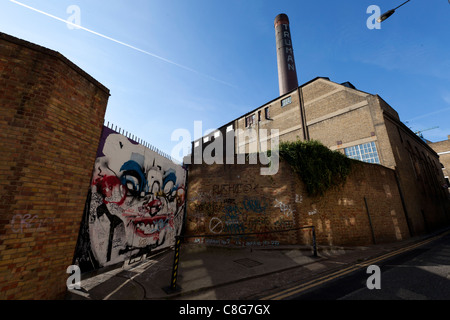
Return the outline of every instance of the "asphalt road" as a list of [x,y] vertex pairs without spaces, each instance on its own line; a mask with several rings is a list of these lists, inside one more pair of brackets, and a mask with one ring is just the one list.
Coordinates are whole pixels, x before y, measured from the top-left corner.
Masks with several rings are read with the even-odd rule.
[[377,284],[375,278],[378,274],[373,271],[368,272],[368,264],[363,264],[358,267],[350,268],[327,278],[314,282],[308,287],[286,290],[280,298],[288,300],[418,300],[450,300],[450,233],[432,241],[428,240],[421,242],[422,245],[414,245],[413,247],[382,259],[375,260],[368,263],[379,267],[378,280],[379,288],[368,289],[367,284]]

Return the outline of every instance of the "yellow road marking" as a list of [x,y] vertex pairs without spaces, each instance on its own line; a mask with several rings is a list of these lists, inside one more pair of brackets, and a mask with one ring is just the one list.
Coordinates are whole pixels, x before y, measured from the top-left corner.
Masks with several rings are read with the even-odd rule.
[[404,248],[399,249],[392,252],[366,261],[362,263],[356,264],[337,271],[332,273],[299,285],[265,297],[261,298],[261,300],[281,300],[285,298],[309,289],[327,282],[336,278],[352,272],[356,270],[373,264],[382,260],[385,260],[391,257],[411,250],[424,245],[444,236],[450,233],[448,230],[447,232]]

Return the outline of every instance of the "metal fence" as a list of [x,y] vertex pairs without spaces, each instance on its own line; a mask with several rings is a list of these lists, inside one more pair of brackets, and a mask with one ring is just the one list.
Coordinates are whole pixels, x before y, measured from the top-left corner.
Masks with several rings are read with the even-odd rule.
[[157,148],[151,144],[135,135],[130,132],[127,131],[108,121],[103,125],[106,127],[114,131],[119,134],[123,135],[129,139],[143,146],[164,157],[168,159],[177,164],[181,165],[181,162],[176,159],[175,159],[168,154]]

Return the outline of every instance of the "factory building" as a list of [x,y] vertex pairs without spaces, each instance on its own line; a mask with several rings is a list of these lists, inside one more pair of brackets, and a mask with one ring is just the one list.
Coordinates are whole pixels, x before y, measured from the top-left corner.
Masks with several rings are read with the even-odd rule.
[[233,139],[233,154],[245,154],[265,151],[272,148],[273,135],[277,135],[279,141],[317,140],[332,150],[337,150],[354,159],[384,166],[396,171],[401,195],[411,235],[419,234],[431,230],[441,222],[449,220],[449,194],[447,189],[443,187],[445,183],[438,154],[424,141],[402,123],[398,114],[391,106],[378,95],[358,90],[351,82],[337,83],[326,77],[318,77],[298,86],[294,56],[288,18],[283,14],[276,17],[275,22],[280,96],[260,106],[225,124],[213,132],[193,142],[192,149],[193,155],[200,155],[219,137],[223,138],[224,156],[230,149],[229,139]]
[[432,149],[439,155],[441,167],[442,169],[446,185],[449,189],[450,191],[450,135],[448,135],[447,140],[440,141],[436,142],[432,142],[428,141],[427,142]]

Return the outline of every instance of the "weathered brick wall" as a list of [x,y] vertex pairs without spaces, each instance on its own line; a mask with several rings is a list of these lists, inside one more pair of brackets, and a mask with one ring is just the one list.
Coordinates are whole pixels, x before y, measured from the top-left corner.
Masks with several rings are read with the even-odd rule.
[[[186,226],[187,234],[234,234],[262,232],[292,228],[298,224],[292,211],[285,209],[282,202],[295,195],[294,187],[296,183],[295,177],[289,174],[289,170],[280,169],[278,176],[260,176],[260,165],[235,165],[194,165],[189,167],[188,182]],[[297,243],[296,232],[271,235],[266,234],[246,237],[242,242],[254,242],[275,241],[284,243],[293,241]],[[282,206],[283,212],[276,205]]]
[[418,235],[430,232],[449,224],[450,220],[449,193],[443,188],[444,180],[439,160],[426,145],[421,143],[415,138],[414,134],[401,127],[399,127],[388,117],[386,117],[386,129],[389,133],[389,138],[391,143],[395,148],[393,152],[397,166],[397,171],[402,192],[404,196],[407,214],[413,235]]
[[0,234],[0,299],[52,299],[60,297],[66,292],[66,270],[72,261],[82,215],[103,123],[109,93],[107,89],[58,53],[4,34],[0,34]]
[[[439,154],[439,161],[442,165],[443,167],[442,169],[444,177],[450,177],[450,135],[449,135],[446,140],[441,141],[432,143],[428,143],[431,148],[436,152]],[[447,183],[449,190],[450,192],[450,185]]]
[[[317,227],[318,243],[334,245],[365,245],[373,243],[392,242],[405,239],[410,236],[396,180],[394,171],[380,165],[359,162],[353,166],[351,174],[342,188],[331,189],[321,198],[311,198],[305,197],[300,210],[301,217],[300,224],[313,225]],[[297,186],[300,192],[304,186],[300,182]]]
[[[379,165],[356,163],[345,185],[340,188],[329,190],[323,197],[309,197],[306,192],[306,188],[287,163],[281,160],[278,174],[271,176],[260,176],[260,165],[190,165],[188,182],[186,229],[188,235],[265,232],[314,225],[316,229],[318,245],[365,245],[373,243],[372,229],[376,243],[401,240],[410,237],[395,177],[394,171]],[[193,238],[193,242],[225,243],[245,245],[311,244],[311,230],[301,231],[246,237],[239,244],[232,237],[229,243],[227,238]]]

